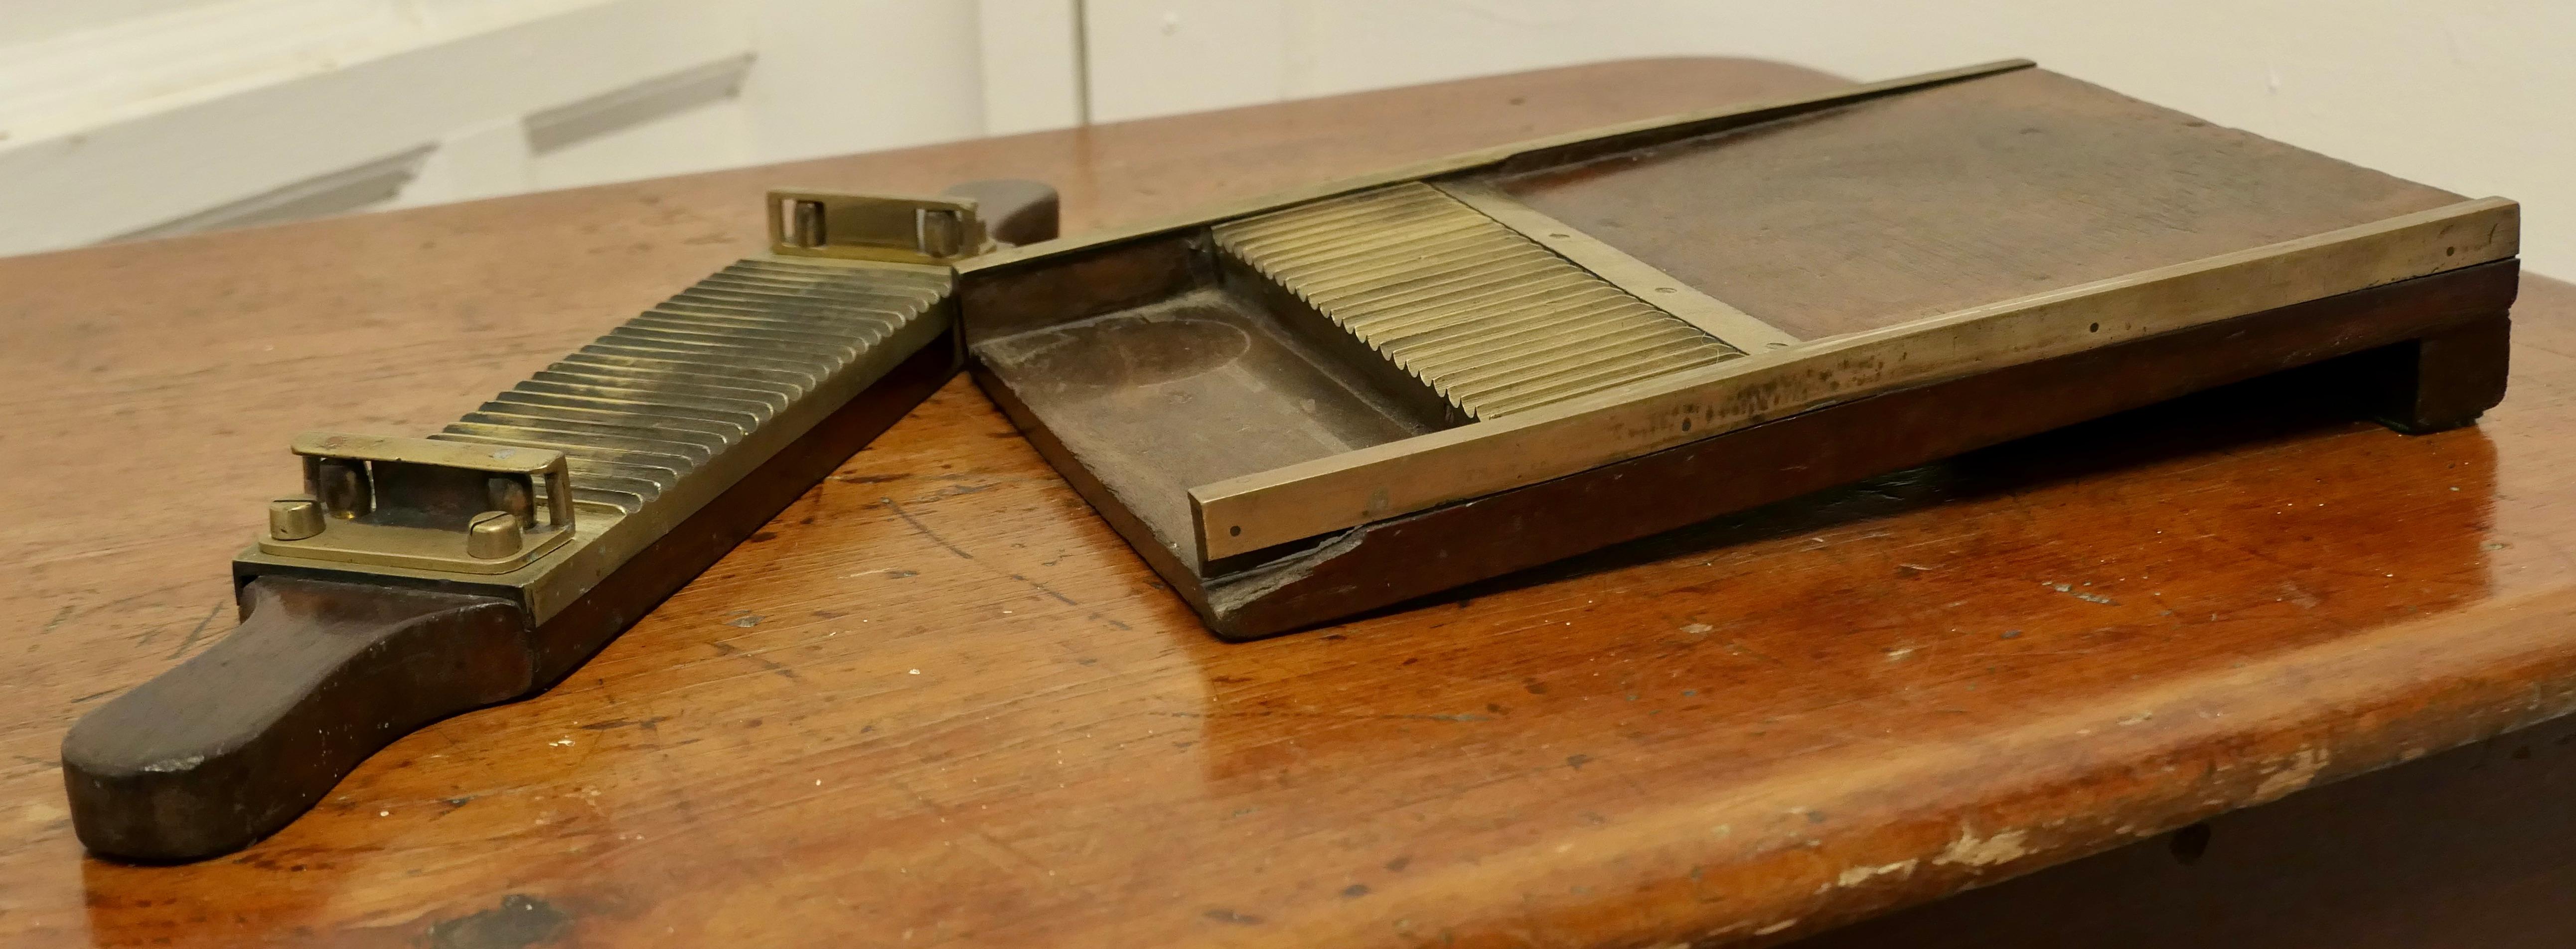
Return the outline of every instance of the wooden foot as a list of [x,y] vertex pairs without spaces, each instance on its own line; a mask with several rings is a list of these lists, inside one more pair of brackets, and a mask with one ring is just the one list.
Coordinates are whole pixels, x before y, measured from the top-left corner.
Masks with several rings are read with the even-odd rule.
[[2355,357],[2370,398],[2370,412],[2376,420],[2401,433],[2424,434],[2468,425],[2501,400],[2506,389],[2510,322],[2508,314],[2496,314],[2439,334],[2386,347]]

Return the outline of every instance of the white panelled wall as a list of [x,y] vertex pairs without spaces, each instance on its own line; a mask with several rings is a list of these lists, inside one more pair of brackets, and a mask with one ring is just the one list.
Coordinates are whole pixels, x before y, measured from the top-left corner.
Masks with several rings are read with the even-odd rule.
[[0,255],[377,208],[425,204],[940,141],[1078,122],[1073,0],[80,0],[0,0]]
[[1643,56],[1728,55],[1774,58],[1869,80],[2011,55],[2192,113],[2459,192],[2513,196],[2527,203],[2525,257],[2536,271],[2576,275],[2576,121],[2576,4],[2558,0],[1280,0],[83,0],[0,0],[0,254],[395,204],[415,204],[1246,104],[1566,64]]
[[1565,0],[1088,0],[1093,117],[1101,121],[1609,59],[1685,55],[1751,56],[1787,61],[1861,79],[1877,79],[2014,56],[2182,111],[2471,196],[2501,194],[2525,202],[2525,263],[2539,272],[2576,277],[2576,3],[2561,0]]

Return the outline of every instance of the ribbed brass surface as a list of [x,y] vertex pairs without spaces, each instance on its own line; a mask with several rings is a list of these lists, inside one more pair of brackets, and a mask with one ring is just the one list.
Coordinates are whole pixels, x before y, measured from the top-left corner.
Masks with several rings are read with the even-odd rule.
[[880,342],[920,317],[946,292],[947,278],[934,272],[750,258],[731,265],[550,366],[431,437],[445,440],[550,448],[568,455],[574,498],[585,506],[613,506],[620,514],[633,515],[856,362]]
[[1492,418],[1743,355],[1738,349],[1588,272],[1482,213],[1428,185],[1406,182],[1217,226],[1214,231],[1219,248],[1290,292],[1436,392],[1471,418]]

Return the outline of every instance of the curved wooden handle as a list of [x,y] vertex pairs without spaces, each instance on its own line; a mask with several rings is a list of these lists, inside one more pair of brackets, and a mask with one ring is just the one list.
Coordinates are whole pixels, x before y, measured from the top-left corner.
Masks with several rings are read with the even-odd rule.
[[255,580],[242,591],[248,612],[238,629],[201,654],[88,713],[64,737],[62,762],[76,835],[94,853],[143,862],[199,859],[238,849],[282,827],[311,806],[372,752],[433,720],[528,693],[534,684],[535,662],[523,611],[504,600],[456,594],[270,577]]

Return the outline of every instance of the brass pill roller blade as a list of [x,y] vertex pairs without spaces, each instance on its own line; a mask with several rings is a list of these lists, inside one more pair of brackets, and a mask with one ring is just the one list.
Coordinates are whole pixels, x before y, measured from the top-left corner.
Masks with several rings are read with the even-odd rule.
[[1051,239],[1057,226],[1054,192],[1029,181],[963,185],[940,198],[870,197],[783,190],[769,195],[771,252],[723,268],[424,438],[312,433],[294,441],[304,491],[270,503],[265,532],[234,561],[242,624],[212,648],[89,713],[66,734],[61,757],[77,836],[95,853],[135,861],[187,861],[236,850],[292,822],[370,754],[422,725],[475,707],[532,696],[558,681],[946,382],[961,364],[950,294],[953,262],[1005,245]]

